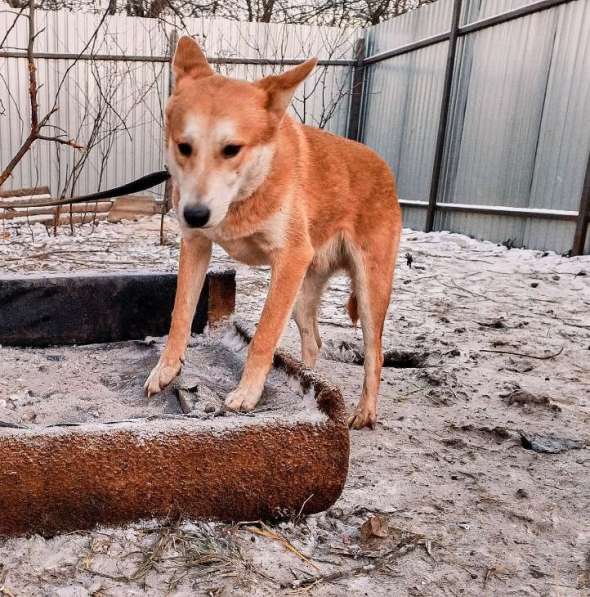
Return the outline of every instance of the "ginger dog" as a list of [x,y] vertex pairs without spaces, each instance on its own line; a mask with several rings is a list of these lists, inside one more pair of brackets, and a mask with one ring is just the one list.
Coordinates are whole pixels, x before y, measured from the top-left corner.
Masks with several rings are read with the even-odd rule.
[[268,76],[254,83],[234,80],[215,74],[198,45],[189,37],[180,38],[173,60],[175,86],[166,108],[168,165],[178,192],[174,200],[182,233],[177,291],[168,341],[158,362],[144,385],[148,396],[154,395],[171,382],[181,369],[194,313],[215,241],[232,257],[249,265],[268,264],[272,270],[270,288],[238,387],[227,396],[226,405],[229,409],[251,411],[259,401],[275,349],[292,313],[301,336],[302,358],[307,367],[313,367],[321,344],[316,318],[320,299],[328,279],[339,269],[349,273],[353,286],[347,309],[354,323],[360,318],[365,348],[364,384],[361,398],[348,423],[353,428],[372,427],[376,420],[376,403],[382,364],[382,332],[391,292],[393,274],[401,230],[401,217],[393,177],[386,163],[371,150],[361,144],[297,123],[285,113],[295,90],[317,65],[314,58],[279,75]]

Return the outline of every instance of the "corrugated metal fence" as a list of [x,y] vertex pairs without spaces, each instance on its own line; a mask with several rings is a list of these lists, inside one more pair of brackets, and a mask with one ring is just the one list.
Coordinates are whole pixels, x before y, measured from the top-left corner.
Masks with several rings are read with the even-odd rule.
[[[421,229],[446,229],[496,241],[563,252],[583,249],[590,203],[590,1],[581,0],[441,0],[364,31],[320,27],[229,22],[219,19],[156,20],[115,16],[106,18],[99,28],[100,16],[36,11],[39,35],[36,40],[42,108],[49,109],[57,96],[59,108],[50,122],[93,149],[87,155],[59,145],[40,142],[15,171],[10,187],[48,184],[53,192],[82,192],[113,186],[161,167],[163,107],[169,90],[169,60],[172,32],[197,34],[221,72],[250,80],[281,68],[285,64],[316,54],[325,63],[298,94],[293,110],[306,122],[360,138],[386,158],[396,173],[406,226]],[[25,57],[28,24],[23,16],[0,49],[0,166],[8,162],[26,133],[28,104]],[[14,18],[11,13],[0,11],[0,40]],[[584,218],[577,215],[585,197]],[[367,42],[359,54],[358,38]],[[590,238],[584,249],[590,253]]]
[[[68,146],[38,140],[4,186],[13,188],[48,185],[53,194],[80,194],[118,185],[163,167],[163,112],[170,85],[170,52],[175,38],[185,33],[197,36],[219,71],[230,76],[252,80],[282,69],[312,55],[320,58],[320,65],[295,95],[292,112],[304,122],[342,134],[346,133],[353,46],[360,32],[335,28],[234,22],[221,19],[188,19],[166,21],[140,18],[35,10],[37,36],[34,47],[39,83],[39,115],[45,114],[54,106],[58,107],[44,134],[62,134],[85,146],[88,151],[77,151]],[[28,25],[25,10],[0,49],[0,170],[8,163],[26,136],[30,128],[27,58]],[[0,40],[13,24],[16,10],[0,10]],[[163,187],[155,191],[161,196]]]
[[565,252],[573,248],[578,221],[577,253],[584,247],[581,231],[586,225],[577,214],[584,196],[586,218],[590,201],[590,3],[586,0],[557,1],[501,0],[441,0],[368,30],[362,140],[384,155],[398,176],[399,193],[405,207],[405,224],[412,228],[451,230],[495,241]]

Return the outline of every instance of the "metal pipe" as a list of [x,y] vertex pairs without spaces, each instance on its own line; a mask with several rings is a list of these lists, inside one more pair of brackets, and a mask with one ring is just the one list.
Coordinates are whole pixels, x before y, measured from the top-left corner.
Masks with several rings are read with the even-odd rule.
[[401,46],[395,49],[384,51],[365,58],[364,57],[363,64],[366,65],[376,63],[391,58],[416,51],[448,40],[450,36],[450,32],[447,32],[422,39],[418,41]]
[[588,228],[590,221],[590,154],[589,154],[581,197],[580,203],[574,236],[571,254],[574,256],[583,254],[585,246]]
[[363,59],[365,54],[365,38],[360,38],[356,40],[354,48],[354,55],[356,59],[356,63],[353,69],[351,84],[351,95],[349,113],[347,127],[347,138],[357,141],[361,140],[360,139],[362,103],[363,99],[364,75],[365,67],[363,63]]
[[462,0],[454,0],[450,34],[448,45],[447,57],[441,102],[439,120],[433,165],[428,205],[425,226],[425,231],[429,232],[433,229],[436,206],[439,192],[443,156],[446,138],[446,134],[449,112],[449,107],[453,77],[458,36],[458,30],[461,16]]
[[[437,203],[436,210],[455,212],[464,212],[476,214],[484,214],[513,217],[547,219],[554,220],[571,221],[575,222],[578,218],[578,211],[528,208],[472,204],[441,203]],[[417,201],[400,199],[399,202],[402,207],[412,208],[427,209],[429,204],[427,201]]]
[[[62,60],[101,61],[124,62],[145,62],[166,63],[170,61],[170,56],[155,56],[92,54],[60,53],[43,52],[34,52],[33,59]],[[276,59],[254,58],[211,57],[207,60],[212,64],[262,65],[296,65],[300,64],[304,61],[300,59]],[[324,66],[354,66],[358,63],[352,59],[332,59],[330,60],[319,60],[317,65]],[[27,58],[27,53],[20,51],[0,51],[0,58]]]
[[482,19],[460,27],[459,34],[461,36],[501,24],[539,12],[553,8],[560,5],[568,3],[575,0],[543,0],[515,9],[503,12],[495,16]]

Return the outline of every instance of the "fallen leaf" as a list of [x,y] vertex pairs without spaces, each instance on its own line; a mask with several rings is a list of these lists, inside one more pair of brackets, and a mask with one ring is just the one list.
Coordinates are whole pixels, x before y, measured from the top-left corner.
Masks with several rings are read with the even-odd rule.
[[366,542],[374,538],[386,538],[388,535],[388,522],[384,517],[377,515],[371,517],[364,522],[361,527],[360,532],[362,542]]

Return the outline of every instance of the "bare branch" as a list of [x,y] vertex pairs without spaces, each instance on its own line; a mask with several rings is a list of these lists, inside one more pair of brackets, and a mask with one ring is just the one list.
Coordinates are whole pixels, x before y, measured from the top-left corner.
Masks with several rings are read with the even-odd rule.
[[7,30],[4,36],[0,42],[0,49],[3,47],[10,34],[16,26],[18,20],[22,15],[27,6],[27,2],[24,2],[12,23]]
[[[48,122],[57,109],[56,103],[43,118],[39,119],[38,91],[39,87],[37,80],[37,69],[34,58],[34,46],[35,40],[38,34],[35,29],[35,5],[34,0],[28,0],[28,29],[27,62],[29,86],[30,120],[30,130],[27,136],[14,156],[0,174],[0,188],[10,176],[15,168],[28,152],[35,141],[41,138],[41,130]],[[78,146],[72,141],[57,137],[43,137],[47,140],[53,141],[57,143],[69,145],[73,147]],[[20,11],[17,19],[21,15]]]
[[36,136],[38,140],[43,140],[65,145],[72,147],[79,150],[83,150],[85,146],[78,144],[75,140],[62,138],[63,137],[48,136],[40,134]]

